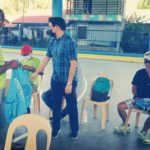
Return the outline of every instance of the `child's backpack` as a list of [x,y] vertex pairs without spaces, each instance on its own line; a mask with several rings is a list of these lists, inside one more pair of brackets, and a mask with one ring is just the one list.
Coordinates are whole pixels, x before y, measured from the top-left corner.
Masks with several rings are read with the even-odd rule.
[[94,82],[92,89],[91,98],[91,100],[101,102],[101,101],[105,101],[109,99],[109,96],[108,96],[111,86],[109,79],[108,79],[104,77],[98,77]]

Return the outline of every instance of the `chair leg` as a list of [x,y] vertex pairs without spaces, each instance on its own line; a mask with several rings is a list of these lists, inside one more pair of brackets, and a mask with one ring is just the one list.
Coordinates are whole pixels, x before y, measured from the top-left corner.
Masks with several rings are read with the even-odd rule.
[[107,116],[106,121],[109,121],[109,103],[107,103],[106,106],[106,114]]
[[137,112],[136,115],[136,119],[135,128],[138,128],[139,126],[140,117],[140,113]]
[[126,120],[125,124],[124,133],[126,136],[127,129],[129,122],[129,120],[132,110],[133,109],[129,108]]
[[40,113],[40,97],[39,93],[35,93],[31,94],[33,95],[33,108],[34,106],[33,110],[34,108],[34,113]]
[[40,94],[38,92],[38,99],[37,97],[38,103],[38,113],[40,113]]
[[105,128],[106,118],[106,105],[102,105],[104,106],[101,106],[101,127],[104,131]]
[[97,117],[97,105],[94,104],[93,107],[93,114],[95,120]]
[[86,100],[83,100],[83,102],[81,112],[80,120],[80,124],[83,123],[83,115],[84,109],[86,102]]

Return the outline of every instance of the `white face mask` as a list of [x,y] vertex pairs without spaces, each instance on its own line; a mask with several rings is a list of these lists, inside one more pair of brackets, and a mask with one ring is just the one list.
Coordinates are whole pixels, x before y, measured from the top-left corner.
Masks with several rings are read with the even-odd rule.
[[23,59],[31,59],[32,58],[32,54],[25,56],[23,56]]

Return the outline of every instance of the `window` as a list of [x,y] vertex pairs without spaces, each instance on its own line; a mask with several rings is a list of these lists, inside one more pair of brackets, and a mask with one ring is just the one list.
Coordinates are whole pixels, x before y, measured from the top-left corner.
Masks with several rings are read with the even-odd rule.
[[82,24],[82,26],[80,25],[78,26],[77,37],[79,39],[86,39],[87,37],[87,26],[83,26]]

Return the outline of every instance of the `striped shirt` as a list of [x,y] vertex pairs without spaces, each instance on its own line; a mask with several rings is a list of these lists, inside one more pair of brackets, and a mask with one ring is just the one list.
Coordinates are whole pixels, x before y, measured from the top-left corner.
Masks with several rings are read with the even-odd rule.
[[[52,57],[53,70],[52,79],[54,80],[58,80],[64,83],[66,83],[68,79],[70,67],[70,61],[75,60],[77,60],[77,47],[74,40],[71,37],[64,33],[64,34],[61,38],[57,39],[55,38],[51,38],[51,40],[50,40],[46,56],[51,57]],[[74,77],[74,81],[77,81],[77,67],[76,70]]]

